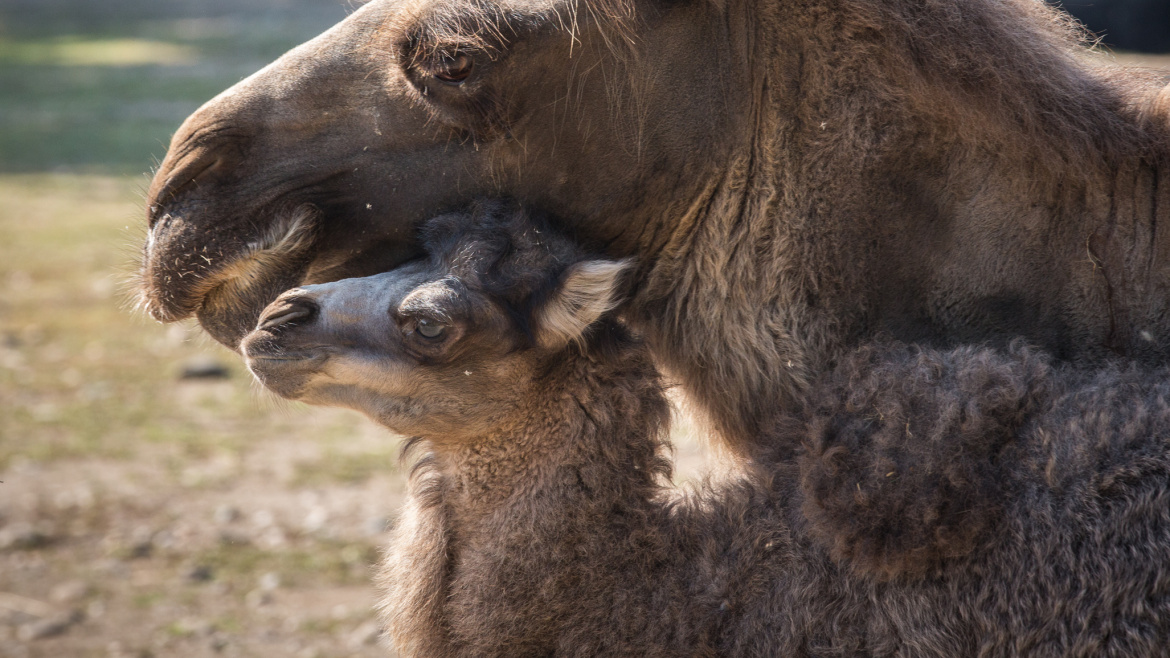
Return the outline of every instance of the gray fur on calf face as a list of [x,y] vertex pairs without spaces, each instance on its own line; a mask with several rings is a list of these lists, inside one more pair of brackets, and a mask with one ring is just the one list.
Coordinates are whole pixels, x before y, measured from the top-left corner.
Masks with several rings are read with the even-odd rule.
[[[402,369],[405,356],[401,336],[392,313],[415,287],[426,282],[426,274],[418,264],[410,264],[392,273],[361,279],[347,279],[339,282],[293,289],[283,294],[265,310],[256,329],[245,338],[241,345],[250,369],[264,385],[283,396],[312,403],[354,406],[360,403],[362,389],[385,396],[395,394],[385,384],[394,381],[392,374]],[[339,382],[354,390],[345,394],[337,389]]]

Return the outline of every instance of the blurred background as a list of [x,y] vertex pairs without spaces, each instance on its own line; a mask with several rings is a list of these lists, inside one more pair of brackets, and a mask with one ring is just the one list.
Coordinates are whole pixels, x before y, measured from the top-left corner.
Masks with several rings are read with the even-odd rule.
[[1101,38],[1103,43],[1110,47],[1121,50],[1170,53],[1170,1],[1164,0],[1064,0],[1055,3],[1067,10]]
[[[369,571],[404,493],[395,439],[352,413],[279,403],[256,390],[234,355],[207,340],[191,325],[159,326],[133,310],[127,282],[143,237],[142,193],[175,128],[201,103],[357,8],[348,0],[0,0],[0,657],[384,656],[376,646]],[[1170,50],[1170,3],[1165,0],[1067,0],[1066,5],[1115,47],[1152,52]],[[705,459],[692,427],[684,422],[675,437],[681,479],[693,477]],[[1123,61],[1170,68],[1165,55],[1121,54]]]
[[0,0],[0,482],[0,656],[80,657],[85,656],[377,656],[368,567],[404,491],[397,467],[397,440],[351,413],[278,403],[256,390],[235,356],[204,338],[190,325],[160,326],[132,309],[126,282],[143,237],[142,193],[179,122],[206,100],[347,15],[356,5],[336,0]]

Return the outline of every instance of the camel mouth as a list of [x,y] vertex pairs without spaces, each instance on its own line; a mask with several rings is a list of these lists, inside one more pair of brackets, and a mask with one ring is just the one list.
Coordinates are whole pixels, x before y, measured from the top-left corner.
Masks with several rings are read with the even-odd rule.
[[181,215],[164,214],[149,232],[140,273],[140,305],[156,320],[167,323],[183,320],[194,315],[216,314],[219,309],[236,309],[253,305],[245,302],[267,288],[273,279],[287,279],[291,270],[304,270],[306,256],[315,242],[322,214],[315,206],[303,204],[290,211],[276,213],[269,229],[253,240],[228,249],[220,245],[206,245],[201,248],[190,247],[184,238],[194,232]]
[[254,361],[262,361],[268,363],[299,363],[307,361],[318,361],[323,359],[323,355],[317,354],[303,354],[301,355],[284,355],[280,356],[270,355],[250,355],[248,358]]
[[320,374],[329,356],[327,351],[308,348],[290,349],[278,341],[266,330],[256,329],[243,338],[240,347],[248,369],[261,385],[283,397],[290,399],[299,399],[307,382]]

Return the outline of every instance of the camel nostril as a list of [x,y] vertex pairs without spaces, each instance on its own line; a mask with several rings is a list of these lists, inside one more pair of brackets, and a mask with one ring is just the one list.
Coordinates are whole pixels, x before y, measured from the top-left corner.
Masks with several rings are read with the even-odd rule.
[[183,159],[188,161],[174,165],[174,169],[168,172],[165,178],[160,178],[164,170],[155,173],[156,178],[162,181],[160,187],[150,193],[147,211],[148,228],[152,228],[164,214],[167,208],[177,201],[181,196],[192,188],[198,187],[205,179],[229,166],[230,153],[225,154],[224,148],[212,149],[202,148],[192,157]]
[[273,303],[261,316],[256,330],[270,330],[294,324],[307,324],[315,319],[319,311],[318,304],[308,297],[292,297]]

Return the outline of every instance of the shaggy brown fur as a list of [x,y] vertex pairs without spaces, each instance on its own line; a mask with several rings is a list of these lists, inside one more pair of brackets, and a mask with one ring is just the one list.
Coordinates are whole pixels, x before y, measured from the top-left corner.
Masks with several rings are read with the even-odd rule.
[[998,530],[1005,502],[1015,493],[1005,472],[1021,459],[1019,434],[1051,405],[1053,373],[1047,359],[1018,347],[1005,356],[987,349],[963,348],[953,352],[869,347],[851,356],[810,394],[808,435],[800,459],[805,514],[813,523],[812,532],[828,542],[835,557],[848,561],[858,569],[889,577],[900,574],[920,574],[936,568],[948,558],[965,555]]
[[[853,355],[811,392],[805,414],[808,433],[799,458],[804,512],[811,522],[810,532],[828,544],[834,557],[848,560],[855,570],[885,576],[944,574],[949,562],[996,542],[996,535],[1014,528],[1016,509],[1037,503],[1036,485],[1049,490],[1045,495],[1084,496],[1091,509],[1116,496],[1133,500],[1144,512],[1158,509],[1145,504],[1164,495],[1156,491],[1170,484],[1170,383],[1167,370],[1105,368],[1101,371],[1054,369],[1048,357],[1016,345],[1007,354],[988,349],[962,348],[949,352],[892,345],[866,348]],[[1068,529],[1085,521],[1076,517]]]
[[[601,332],[584,358],[572,353],[545,381],[550,397],[537,401],[522,433],[525,449],[468,447],[462,457],[439,450],[414,474],[411,509],[396,535],[381,576],[388,631],[406,655],[561,655],[602,656],[747,655],[1151,657],[1163,655],[1170,626],[1170,445],[1170,384],[1152,384],[1148,373],[1102,373],[1090,378],[1053,370],[1028,352],[957,351],[952,353],[874,351],[846,363],[815,396],[813,442],[826,442],[823,431],[839,411],[838,445],[850,445],[849,457],[866,476],[876,468],[942,468],[903,490],[873,492],[871,500],[897,503],[895,514],[924,520],[923,547],[886,546],[880,559],[928,572],[925,577],[881,582],[834,562],[819,542],[824,519],[805,520],[799,512],[835,502],[797,487],[796,467],[788,460],[763,466],[746,479],[675,502],[652,476],[658,463],[645,461],[662,443],[661,397],[641,346],[618,333]],[[887,427],[852,409],[855,401],[875,399],[893,416],[930,428],[934,412],[950,410],[956,394],[973,394],[965,409],[972,423],[998,435],[998,451],[978,432],[952,434],[906,457],[875,449]],[[509,491],[485,506],[475,491]],[[850,507],[857,522],[876,511],[862,504]],[[850,394],[831,403],[832,397],[848,382]],[[874,479],[862,476],[859,486],[869,494]],[[965,438],[974,442],[969,455],[958,444]],[[600,349],[612,358],[588,357]]]
[[[235,285],[216,297],[204,292],[287,209],[313,203],[322,213],[308,257],[269,265],[262,282],[320,282],[384,271],[417,253],[414,228],[426,218],[485,194],[516,197],[524,206],[552,213],[585,246],[637,262],[625,310],[660,362],[683,385],[731,445],[749,454],[777,405],[794,409],[801,392],[845,353],[883,332],[903,341],[942,346],[986,341],[1002,346],[1020,336],[1063,359],[1093,364],[1117,358],[1160,364],[1170,353],[1170,89],[1158,74],[1120,69],[1084,47],[1066,16],[1037,0],[548,0],[374,0],[336,27],[205,106],[180,130],[150,192],[151,235],[144,266],[144,298],[157,318],[171,320],[197,313],[205,329],[234,348],[275,293],[273,285]],[[457,61],[462,82],[443,82]]]
[[[1162,656],[1170,629],[1170,389],[1165,372],[1106,371],[1090,376],[1056,368],[1029,351],[870,349],[851,356],[811,391],[804,416],[779,419],[775,445],[808,444],[798,459],[786,450],[760,459],[742,479],[680,497],[666,487],[667,404],[647,348],[613,320],[601,319],[580,338],[551,348],[527,313],[564,302],[577,251],[546,229],[530,232],[516,213],[495,220],[480,209],[472,218],[451,216],[431,231],[432,260],[374,277],[314,286],[283,296],[244,344],[250,359],[278,353],[282,366],[264,366],[264,382],[283,381],[293,355],[301,354],[299,369],[329,373],[321,382],[279,392],[311,401],[344,400],[395,430],[417,433],[410,497],[379,577],[387,632],[401,653],[412,656],[978,656]],[[437,283],[448,287],[427,310],[474,307],[464,319],[448,313],[452,335],[441,352],[410,356],[410,330],[400,346],[381,323]],[[916,572],[919,578],[873,579],[833,560],[832,552]],[[373,378],[326,365],[352,352],[379,369]],[[923,530],[880,543],[891,517],[921,521]],[[433,396],[438,414],[463,414],[458,425],[416,414],[398,398],[425,406]],[[500,328],[498,310],[526,309]],[[608,300],[611,290],[591,284],[582,291]],[[371,294],[367,282],[392,292],[387,299]],[[306,313],[293,318],[288,309],[296,299]],[[888,488],[883,469],[892,471],[900,484]],[[846,527],[830,552],[823,545]],[[922,436],[905,442],[904,429]]]

